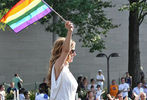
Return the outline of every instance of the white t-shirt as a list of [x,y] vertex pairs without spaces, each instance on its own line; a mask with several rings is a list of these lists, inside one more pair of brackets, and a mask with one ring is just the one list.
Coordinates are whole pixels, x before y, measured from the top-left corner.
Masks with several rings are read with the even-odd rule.
[[0,96],[1,98],[0,97],[1,100],[5,100],[5,91],[0,91]]
[[102,90],[98,90],[100,91],[96,91],[96,99],[101,100],[101,98]]
[[52,69],[51,82],[51,89],[50,100],[75,100],[76,91],[78,86],[76,79],[74,77],[70,71],[68,65],[66,66],[64,66],[57,80],[55,78],[54,65]]
[[25,98],[24,94],[19,94],[19,100],[25,100]]
[[[101,80],[105,80],[104,76],[102,74],[100,75],[98,74],[96,79]],[[103,86],[103,81],[97,81],[97,83],[98,85]]]
[[137,87],[136,86],[133,90],[133,94],[134,93],[138,95],[140,95],[141,92],[144,92],[143,88],[140,88],[140,89]]
[[46,94],[41,93],[41,94],[36,95],[35,100],[49,100],[49,96]]
[[122,96],[124,97],[129,95],[128,94],[127,90],[129,89],[129,85],[126,83],[122,84],[119,85],[119,90],[121,91],[125,91],[127,92],[122,92]]

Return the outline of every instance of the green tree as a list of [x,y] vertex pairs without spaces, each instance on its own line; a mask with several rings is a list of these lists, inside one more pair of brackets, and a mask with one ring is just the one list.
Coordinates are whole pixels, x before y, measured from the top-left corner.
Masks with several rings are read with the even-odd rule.
[[[111,29],[116,27],[116,25],[113,25],[111,19],[106,17],[104,10],[106,8],[113,7],[112,3],[110,2],[99,0],[44,0],[60,14],[66,19],[72,21],[77,29],[76,35],[80,36],[80,37],[79,41],[83,43],[82,47],[86,47],[90,48],[90,52],[99,51],[103,50],[105,47],[103,37],[104,39],[107,35],[107,32]],[[48,23],[48,27],[46,27],[46,30],[52,32],[56,33],[60,36],[65,36],[66,31],[64,27],[64,22],[59,18],[54,14],[56,13],[52,13],[48,15],[41,20],[40,21],[42,24],[47,23]],[[0,9],[1,7],[0,13],[0,17],[6,13],[12,6],[8,6],[10,5],[14,5],[19,0],[1,0],[1,2]],[[2,23],[0,26],[0,29],[4,29],[5,26]]]
[[129,0],[129,4],[128,4],[121,8],[122,10],[126,9],[129,10],[129,45],[128,62],[128,70],[129,72],[133,77],[132,76],[133,80],[133,87],[136,86],[138,81],[142,81],[141,78],[141,68],[140,70],[141,65],[140,56],[139,39],[139,29],[141,24],[144,20],[144,19],[147,14],[147,1],[145,0]]

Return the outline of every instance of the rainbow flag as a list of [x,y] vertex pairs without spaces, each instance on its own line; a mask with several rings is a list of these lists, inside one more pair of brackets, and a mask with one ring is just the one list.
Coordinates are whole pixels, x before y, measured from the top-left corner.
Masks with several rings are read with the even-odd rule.
[[46,15],[51,12],[51,8],[49,8],[49,7],[44,1],[40,0],[21,0],[9,10],[0,21],[1,22],[6,24],[10,26],[16,33],[20,31],[36,21],[40,19]]

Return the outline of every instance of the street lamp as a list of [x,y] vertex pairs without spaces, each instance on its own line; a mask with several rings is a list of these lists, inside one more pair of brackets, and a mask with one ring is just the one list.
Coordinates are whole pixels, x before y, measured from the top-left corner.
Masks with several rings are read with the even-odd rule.
[[108,94],[109,92],[109,61],[110,57],[119,57],[119,54],[117,53],[112,53],[108,56],[104,53],[99,53],[99,55],[98,53],[96,57],[106,57],[107,59],[107,84]]

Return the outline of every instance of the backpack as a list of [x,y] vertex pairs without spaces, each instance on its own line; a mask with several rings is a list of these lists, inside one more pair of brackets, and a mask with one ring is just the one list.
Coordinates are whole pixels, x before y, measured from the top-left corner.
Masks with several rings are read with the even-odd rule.
[[19,89],[22,88],[22,83],[20,82],[17,83]]

